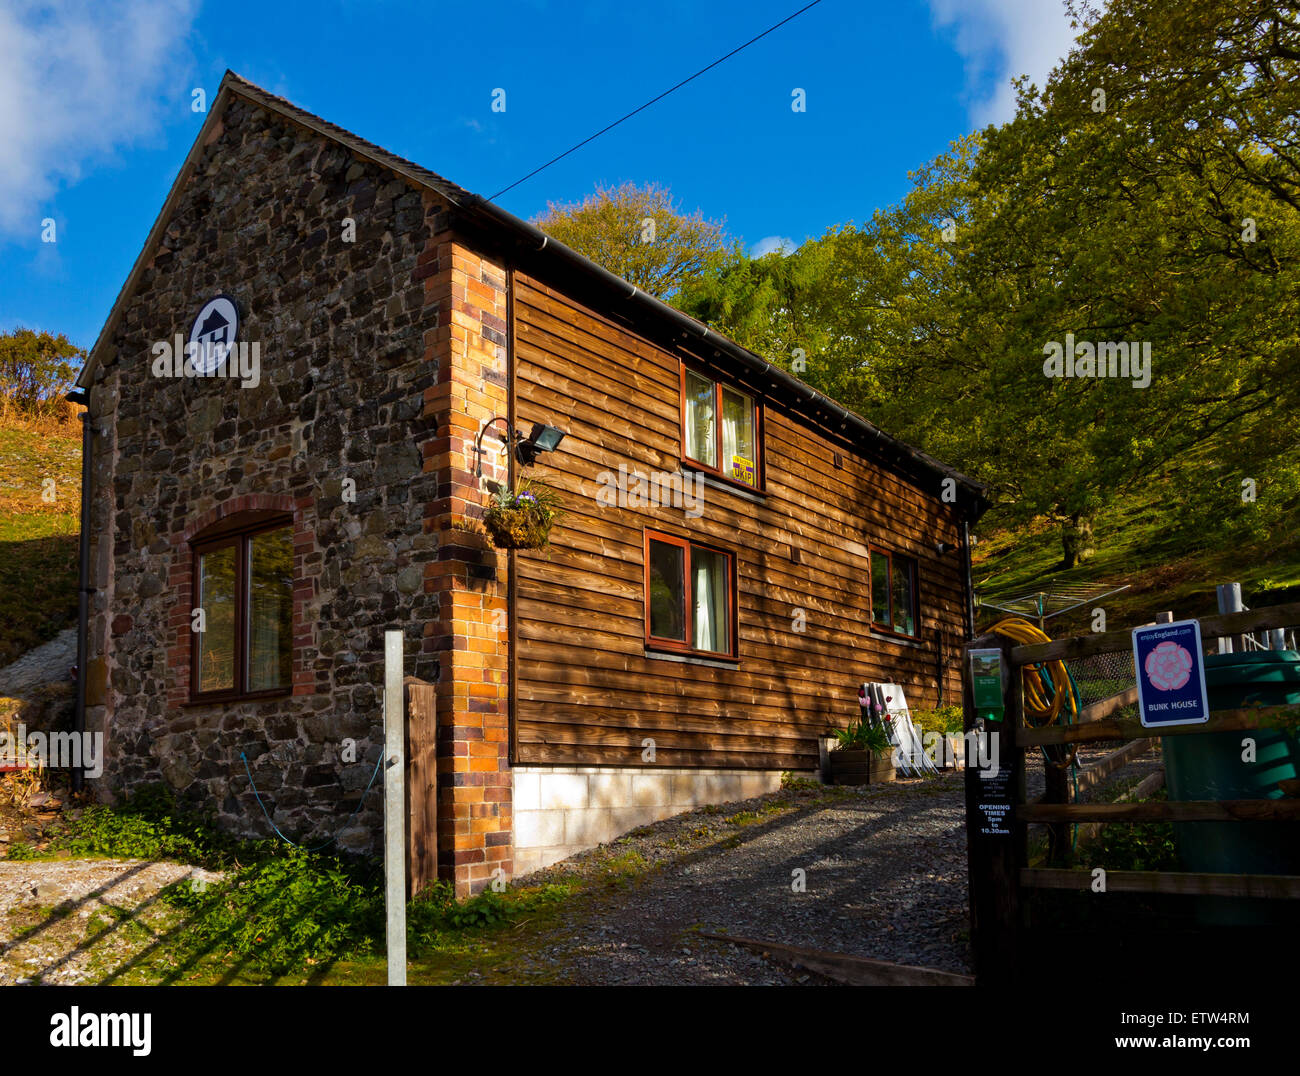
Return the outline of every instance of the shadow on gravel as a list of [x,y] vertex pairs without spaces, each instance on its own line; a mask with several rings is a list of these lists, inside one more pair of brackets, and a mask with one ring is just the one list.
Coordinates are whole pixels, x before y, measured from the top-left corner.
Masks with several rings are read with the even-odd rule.
[[[648,942],[660,956],[668,955],[697,932],[719,932],[815,946],[832,952],[968,971],[964,811],[962,779],[949,777],[934,783],[907,785],[862,795],[820,796],[764,817],[766,799],[726,805],[733,817],[756,811],[760,817],[737,826],[718,815],[706,816],[715,834],[707,844],[665,858],[627,893],[609,898],[616,936]],[[806,891],[792,887],[795,869],[803,869]]]

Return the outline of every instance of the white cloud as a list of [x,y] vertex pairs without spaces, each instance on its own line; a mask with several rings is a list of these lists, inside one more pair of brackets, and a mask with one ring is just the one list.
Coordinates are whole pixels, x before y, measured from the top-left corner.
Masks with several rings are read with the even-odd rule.
[[190,98],[184,82],[194,63],[187,41],[197,9],[197,0],[117,0],[88,4],[67,0],[41,3],[19,0],[0,6],[0,170],[0,233],[35,237],[58,189],[77,181],[85,167],[109,157],[120,148],[157,134],[164,109],[188,110]]
[[796,249],[796,245],[790,238],[774,235],[760,239],[749,248],[749,256],[753,259],[758,259],[770,253],[778,251],[787,255]]
[[1004,123],[1015,115],[1015,99],[1011,78],[1026,74],[1041,89],[1053,67],[1067,54],[1077,31],[1071,29],[1061,0],[928,0],[935,28],[950,32],[957,51],[965,58],[971,122],[980,129],[990,123]]

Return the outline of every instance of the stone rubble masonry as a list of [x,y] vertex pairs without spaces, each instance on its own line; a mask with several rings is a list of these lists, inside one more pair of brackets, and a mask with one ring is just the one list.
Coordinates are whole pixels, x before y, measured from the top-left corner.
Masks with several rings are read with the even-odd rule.
[[[95,426],[91,617],[87,669],[88,727],[106,732],[107,770],[96,786],[105,800],[147,782],[166,781],[186,804],[213,811],[220,827],[253,837],[271,834],[243,771],[242,751],[277,826],[294,838],[314,842],[338,835],[341,849],[371,853],[381,848],[382,798],[378,781],[347,831],[339,834],[371,776],[382,744],[383,631],[393,626],[405,629],[407,674],[436,682],[444,646],[438,591],[426,582],[442,536],[425,515],[439,496],[440,474],[420,464],[441,436],[425,398],[439,382],[439,356],[428,341],[452,327],[419,259],[448,228],[448,206],[435,195],[303,127],[234,95],[212,130],[109,340],[91,392]],[[188,704],[191,536],[228,513],[262,508],[291,511],[294,519],[294,682],[291,696],[227,704]],[[261,382],[253,389],[230,378],[159,378],[152,376],[152,343],[187,334],[202,302],[224,291],[241,307],[240,339],[261,345]],[[355,243],[343,240],[344,218],[355,220]],[[343,761],[345,739],[356,742],[356,761]],[[355,482],[355,501],[343,497],[347,478]]]
[[439,304],[438,327],[426,333],[426,358],[438,366],[437,382],[425,392],[426,415],[434,419],[441,436],[425,447],[424,474],[438,476],[438,497],[426,506],[426,528],[440,536],[438,559],[425,565],[425,590],[437,596],[439,619],[426,625],[426,646],[440,655],[442,676],[438,683],[438,813],[440,876],[453,882],[457,897],[479,892],[498,877],[508,881],[513,872],[507,614],[508,556],[490,546],[479,522],[491,488],[510,479],[507,459],[496,452],[506,436],[504,421],[496,423],[484,434],[481,477],[477,475],[476,438],[491,419],[508,416],[506,373],[506,273],[503,267],[450,240],[432,246],[421,256],[438,269],[426,279],[427,295]]

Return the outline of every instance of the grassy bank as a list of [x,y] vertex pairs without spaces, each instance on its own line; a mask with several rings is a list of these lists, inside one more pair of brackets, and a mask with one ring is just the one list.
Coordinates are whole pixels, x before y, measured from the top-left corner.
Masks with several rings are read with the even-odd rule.
[[[1017,596],[1063,583],[1126,586],[1130,589],[1047,622],[1047,634],[1058,637],[1089,632],[1094,605],[1104,608],[1110,630],[1150,621],[1158,611],[1172,610],[1177,618],[1207,615],[1217,611],[1215,584],[1241,582],[1246,606],[1257,607],[1300,599],[1300,526],[1251,527],[1250,506],[1238,505],[1231,527],[1189,526],[1184,518],[1186,493],[1171,480],[1156,482],[1123,500],[1096,521],[1094,555],[1069,571],[1060,570],[1061,548],[1058,527],[1043,519],[1020,528],[977,527],[980,538],[972,556],[974,583],[979,596]],[[981,627],[1002,614],[982,609],[979,620]]]
[[81,449],[79,427],[64,421],[22,422],[11,418],[0,430],[0,667],[75,623],[80,495],[80,465]]

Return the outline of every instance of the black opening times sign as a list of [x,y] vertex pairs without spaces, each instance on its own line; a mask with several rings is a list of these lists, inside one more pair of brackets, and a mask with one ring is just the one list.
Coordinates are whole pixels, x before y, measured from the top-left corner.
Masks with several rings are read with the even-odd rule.
[[[1009,769],[1003,766],[978,771],[977,805],[977,833],[982,836],[999,837],[1013,835],[1011,826],[1013,809]],[[989,736],[1000,735],[990,731]]]

